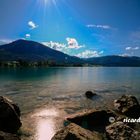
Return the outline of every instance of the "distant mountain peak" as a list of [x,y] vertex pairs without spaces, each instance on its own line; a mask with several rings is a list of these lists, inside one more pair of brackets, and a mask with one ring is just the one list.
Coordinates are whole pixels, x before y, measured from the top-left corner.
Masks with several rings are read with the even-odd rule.
[[0,53],[0,60],[7,61],[15,61],[19,59],[19,58],[26,61],[54,61],[55,63],[64,64],[69,64],[82,63],[82,61],[84,61],[79,58],[67,55],[62,52],[55,50],[44,45],[40,43],[33,41],[29,40],[19,39],[20,40],[16,40],[11,43],[3,45],[0,46],[0,50],[3,50]]
[[19,39],[12,42],[13,43],[17,44],[21,43],[32,44],[30,43],[38,44],[42,45],[38,42],[34,42],[36,41],[22,39]]

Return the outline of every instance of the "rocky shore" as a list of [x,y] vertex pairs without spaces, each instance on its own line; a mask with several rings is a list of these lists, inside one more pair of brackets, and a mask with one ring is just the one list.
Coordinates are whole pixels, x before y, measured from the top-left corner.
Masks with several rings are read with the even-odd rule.
[[[114,101],[114,105],[113,110],[90,110],[86,112],[81,112],[67,117],[64,122],[65,126],[64,128],[56,133],[52,139],[53,140],[140,140],[140,105],[136,97],[129,95],[124,95],[118,99]],[[88,98],[94,98],[94,96],[99,96],[94,93],[88,91],[84,95]]]
[[[129,95],[123,95],[123,96],[115,100],[114,101],[114,105],[113,109],[103,110],[90,110],[76,113],[66,117],[64,121],[64,127],[60,130],[53,136],[52,140],[140,140],[140,105],[136,97]],[[20,140],[20,137],[18,132],[22,124],[20,118],[20,110],[18,106],[10,100],[5,97],[1,96],[0,97],[0,140]],[[85,98],[91,99],[98,95],[89,91],[88,90],[85,94]]]

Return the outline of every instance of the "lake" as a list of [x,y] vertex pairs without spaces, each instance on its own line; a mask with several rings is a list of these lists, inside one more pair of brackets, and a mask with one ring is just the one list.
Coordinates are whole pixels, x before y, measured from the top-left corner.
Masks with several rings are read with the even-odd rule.
[[[57,67],[53,68],[0,68],[0,95],[5,96],[11,99],[18,104],[22,112],[23,128],[25,132],[25,136],[21,139],[28,139],[45,140],[45,139],[49,140],[54,134],[57,130],[63,126],[63,119],[68,115],[80,111],[84,109],[103,108],[107,108],[112,106],[113,100],[123,94],[131,94],[136,96],[140,101],[140,67],[134,67],[132,68],[128,67]],[[85,98],[84,94],[87,90],[91,90],[100,95],[92,100]],[[27,130],[29,134],[26,134]]]

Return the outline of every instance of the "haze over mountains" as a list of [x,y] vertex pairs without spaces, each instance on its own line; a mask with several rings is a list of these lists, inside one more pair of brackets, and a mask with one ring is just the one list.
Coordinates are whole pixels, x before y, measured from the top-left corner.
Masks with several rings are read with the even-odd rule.
[[74,56],[70,56],[61,52],[50,48],[37,42],[24,40],[18,40],[11,43],[3,45],[0,46],[0,61],[16,61],[20,60],[29,62],[50,61],[54,62],[57,65],[86,65],[84,64],[92,65],[111,66],[140,66],[140,57],[133,57],[113,56],[95,57],[86,59],[82,59]]

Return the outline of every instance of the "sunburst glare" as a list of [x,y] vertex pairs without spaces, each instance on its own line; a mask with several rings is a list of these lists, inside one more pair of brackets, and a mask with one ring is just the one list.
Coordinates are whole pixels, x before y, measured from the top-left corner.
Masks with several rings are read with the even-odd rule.
[[37,0],[37,2],[46,7],[52,5],[56,6],[57,2],[56,0]]
[[58,1],[56,0],[37,0],[37,5],[39,9],[43,9],[44,14],[43,12],[44,18],[45,18],[47,14],[48,12],[49,14],[50,8],[51,8],[55,9],[58,14],[60,14],[60,11],[58,5]]

